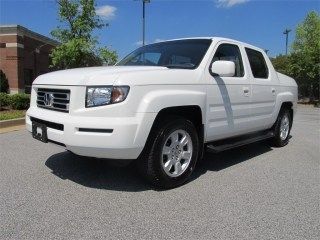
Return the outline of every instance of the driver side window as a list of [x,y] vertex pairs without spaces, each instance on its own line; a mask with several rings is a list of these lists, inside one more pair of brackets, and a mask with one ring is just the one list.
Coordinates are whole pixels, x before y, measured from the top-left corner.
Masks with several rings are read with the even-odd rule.
[[243,77],[244,75],[244,69],[241,54],[238,46],[233,44],[221,44],[218,48],[213,58],[212,63],[216,61],[221,60],[231,61],[235,63],[235,73],[234,77]]

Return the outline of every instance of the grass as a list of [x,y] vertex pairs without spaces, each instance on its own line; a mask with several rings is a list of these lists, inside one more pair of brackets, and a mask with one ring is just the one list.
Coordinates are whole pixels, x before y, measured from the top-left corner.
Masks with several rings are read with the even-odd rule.
[[21,118],[25,117],[26,110],[3,110],[5,111],[0,111],[0,120],[8,120],[12,119]]

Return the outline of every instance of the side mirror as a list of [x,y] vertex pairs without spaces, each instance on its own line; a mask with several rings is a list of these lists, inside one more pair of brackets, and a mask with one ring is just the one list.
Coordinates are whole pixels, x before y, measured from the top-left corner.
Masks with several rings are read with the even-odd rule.
[[211,66],[211,72],[220,76],[221,77],[233,77],[235,74],[235,63],[231,61],[220,60],[213,62],[213,64]]

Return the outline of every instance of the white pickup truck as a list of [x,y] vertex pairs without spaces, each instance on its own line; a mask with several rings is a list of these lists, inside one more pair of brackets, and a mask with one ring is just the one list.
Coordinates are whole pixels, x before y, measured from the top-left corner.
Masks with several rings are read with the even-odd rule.
[[39,76],[34,82],[32,87],[31,104],[26,117],[26,127],[36,139],[57,144],[78,155],[122,160],[135,159],[139,170],[154,185],[164,188],[171,188],[182,184],[188,179],[205,150],[220,151],[257,141],[269,139],[277,146],[287,145],[297,102],[297,84],[292,78],[276,72],[264,51],[256,47],[230,39],[212,37],[171,40],[145,46],[136,50],[112,67],[90,67],[53,72]]

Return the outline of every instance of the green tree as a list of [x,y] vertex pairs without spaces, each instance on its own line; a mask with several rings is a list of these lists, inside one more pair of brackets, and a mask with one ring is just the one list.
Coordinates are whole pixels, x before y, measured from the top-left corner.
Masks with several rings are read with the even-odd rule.
[[7,93],[9,89],[8,79],[7,78],[5,74],[1,69],[0,72],[0,92],[5,93]]
[[290,64],[289,69],[290,75],[294,76],[298,83],[299,87],[302,92],[309,92],[312,101],[313,96],[319,97],[319,91],[320,69],[320,17],[318,13],[312,10],[306,17],[304,21],[297,26],[296,32],[296,36],[292,46],[292,52],[290,56]]
[[107,53],[114,54],[114,52],[105,47],[98,47],[98,42],[97,37],[93,36],[93,32],[98,29],[108,26],[108,24],[103,23],[101,19],[96,15],[95,6],[95,0],[58,0],[57,2],[59,6],[59,19],[64,27],[59,27],[51,32],[52,36],[62,43],[54,49],[51,55],[52,61],[52,67],[59,69],[65,69],[70,68],[92,66],[101,65],[106,60]]
[[116,51],[111,51],[106,48],[100,48],[99,50],[100,56],[102,60],[103,63],[107,65],[113,65],[117,62],[118,58],[118,55]]
[[282,74],[290,75],[289,67],[290,63],[290,60],[288,56],[279,54],[277,57],[271,59],[273,65],[277,72],[284,73]]

